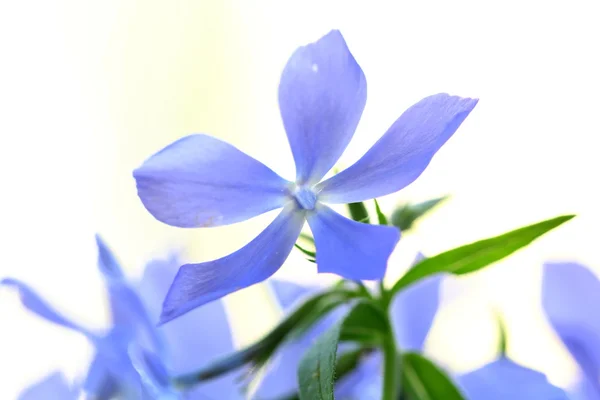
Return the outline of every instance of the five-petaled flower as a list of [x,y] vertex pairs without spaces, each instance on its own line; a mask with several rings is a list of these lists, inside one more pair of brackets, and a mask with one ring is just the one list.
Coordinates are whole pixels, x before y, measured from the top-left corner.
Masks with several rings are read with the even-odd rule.
[[333,273],[352,280],[375,280],[384,276],[388,259],[401,235],[396,228],[354,222],[333,211],[325,203],[339,204],[363,201],[396,192],[413,182],[424,170],[434,155],[458,128],[478,101],[474,99],[438,94],[423,99],[405,111],[363,157],[350,167],[328,179],[321,181],[344,151],[353,136],[366,102],[366,78],[339,31],[332,31],[316,42],[297,49],[284,68],[279,87],[279,104],[283,122],[296,164],[296,181],[290,183],[264,165],[231,145],[204,134],[191,135],[178,140],[151,157],[134,172],[139,196],[145,206],[155,218],[170,225],[189,228],[226,225],[242,221],[277,208],[283,209],[273,222],[257,237],[239,251],[217,260],[182,266],[165,300],[161,321],[166,322],[196,307],[266,279],[276,272],[289,255],[305,222],[309,224],[316,242],[318,271]]

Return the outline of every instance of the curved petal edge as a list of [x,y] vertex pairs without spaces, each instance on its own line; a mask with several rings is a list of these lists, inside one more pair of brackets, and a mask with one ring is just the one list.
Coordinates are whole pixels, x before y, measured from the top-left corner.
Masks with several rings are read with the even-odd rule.
[[263,164],[229,144],[213,137],[201,133],[182,138],[163,149],[145,161],[143,165],[134,171],[139,197],[149,212],[158,220],[170,225],[184,228],[217,226],[231,224],[242,221],[283,206],[288,201],[289,183]]
[[282,73],[279,88],[279,104],[283,122],[295,161],[297,173],[297,183],[311,185],[317,183],[335,164],[351,140],[361,117],[366,101],[366,79],[363,72],[351,53],[341,33],[337,30],[333,30],[314,43],[298,48],[290,58]]
[[348,279],[357,280],[371,280],[382,279],[386,273],[388,259],[400,238],[400,231],[395,227],[365,224],[353,221],[337,213],[330,208],[322,204],[318,204],[315,212],[309,213],[307,219],[315,240],[317,268],[320,273],[334,273]]
[[198,264],[186,264],[180,268],[171,286],[164,302],[160,322],[165,323],[197,307],[236,291],[263,281],[275,273],[286,260],[294,245],[305,222],[304,212],[296,209],[294,205],[290,204],[284,208],[273,222],[253,240],[241,249],[220,259]]
[[322,201],[332,203],[349,203],[362,201],[397,192],[411,183],[424,171],[435,154],[455,132],[477,104],[478,99],[463,98],[442,93],[426,97],[405,111],[361,159],[345,170],[318,185],[319,197]]

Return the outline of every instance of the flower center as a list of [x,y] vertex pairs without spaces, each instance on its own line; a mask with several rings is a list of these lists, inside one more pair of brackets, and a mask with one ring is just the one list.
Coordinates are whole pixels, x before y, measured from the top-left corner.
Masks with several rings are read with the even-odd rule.
[[311,188],[301,186],[296,188],[293,194],[296,201],[301,208],[307,210],[313,210],[315,207],[317,201],[317,197]]

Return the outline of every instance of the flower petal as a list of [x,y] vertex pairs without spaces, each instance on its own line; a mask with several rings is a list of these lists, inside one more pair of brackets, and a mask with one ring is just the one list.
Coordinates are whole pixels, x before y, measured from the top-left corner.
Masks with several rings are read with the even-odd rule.
[[116,258],[110,249],[106,244],[102,238],[98,234],[95,236],[98,249],[98,266],[101,272],[106,278],[115,279],[124,279],[124,274],[120,265]]
[[319,290],[318,286],[313,286],[297,284],[293,282],[285,281],[277,279],[271,279],[268,284],[272,289],[278,304],[284,312],[288,312],[293,307],[304,297]]
[[96,354],[88,371],[88,375],[85,382],[84,387],[87,392],[94,394],[95,398],[100,398],[109,399],[113,398],[115,389],[126,398],[142,398],[141,395],[145,390],[141,376],[134,366],[130,351],[138,345],[131,340],[130,332],[126,329],[121,329],[118,327],[113,329],[105,336],[94,341]]
[[93,338],[94,336],[90,331],[78,324],[65,317],[44,301],[34,290],[24,283],[12,278],[6,278],[0,281],[0,286],[5,286],[14,288],[19,294],[22,305],[35,314],[48,321],[67,328],[74,330],[83,334],[89,338]]
[[317,265],[319,273],[334,273],[348,279],[357,280],[369,280],[382,279],[385,273],[388,259],[395,247],[400,237],[400,231],[394,227],[367,224],[356,222],[342,216],[323,204],[318,204],[315,212],[308,214],[307,219],[315,240],[317,252]]
[[[427,336],[431,328],[440,303],[440,288],[442,279],[442,275],[437,275],[425,279],[397,294],[392,303],[390,312],[397,340],[400,347],[403,351],[414,351],[421,352]],[[414,265],[423,257],[420,255]]]
[[279,87],[279,102],[281,114],[296,165],[297,173],[297,184],[313,184],[318,182],[334,165],[350,142],[362,114],[366,101],[366,79],[361,69],[350,52],[341,33],[333,30],[316,42],[297,49],[291,57],[283,71]]
[[280,177],[263,164],[229,144],[205,134],[197,134],[185,137],[171,144],[148,159],[141,167],[134,171],[139,196],[148,211],[157,219],[167,224],[179,227],[203,227],[224,225],[239,222],[283,206],[287,200],[289,182]]
[[342,379],[336,384],[335,393],[336,399],[344,400],[377,399],[381,398],[383,378],[383,359],[381,351],[377,351],[369,354],[361,360],[357,368]]
[[22,391],[17,400],[46,400],[50,399],[71,400],[69,399],[76,400],[78,397],[77,391],[71,388],[64,375],[57,371],[47,376],[42,380],[32,385],[23,391]]
[[600,370],[600,320],[596,318],[591,318],[590,315],[595,315],[600,304],[600,281],[592,272],[582,265],[575,263],[547,263],[544,267],[542,294],[542,301],[543,307],[549,321],[563,342],[588,378],[596,381]]
[[176,276],[164,302],[160,323],[164,323],[186,313],[195,308],[243,288],[256,284],[266,279],[276,272],[288,257],[299,235],[305,220],[303,212],[296,210],[294,204],[290,203],[266,229],[247,245],[234,253],[220,259],[198,264],[189,264],[182,266]]
[[413,182],[425,169],[435,154],[459,127],[477,103],[477,99],[462,98],[445,94],[437,94],[423,99],[404,112],[388,130],[361,159],[345,170],[318,185],[319,197],[323,202],[338,203],[352,203],[383,196],[398,191]]
[[504,400],[508,399],[515,400],[568,400],[566,393],[561,389],[550,384],[544,374],[521,366],[507,359],[502,358],[474,371],[462,376],[458,380],[469,400]]
[[118,383],[111,375],[102,358],[97,354],[96,354],[89,366],[85,380],[83,385],[85,392],[95,399],[109,399],[115,397],[119,391],[119,387]]
[[[216,301],[197,308],[159,328],[165,339],[169,349],[169,368],[175,375],[188,373],[198,367],[199,363],[207,363],[234,350],[233,338],[223,302]],[[147,265],[139,286],[139,290],[143,300],[150,310],[152,317],[158,319],[160,315],[163,300],[166,296],[180,264],[175,254],[168,258],[154,260]],[[232,372],[216,378],[188,390],[186,398],[194,399],[198,398],[203,399],[221,398],[230,399],[242,399],[238,382],[236,382],[237,372]]]
[[156,327],[157,320],[153,321],[138,294],[127,280],[120,266],[111,250],[97,234],[96,238],[98,247],[98,265],[100,270],[104,276],[109,296],[109,302],[114,326],[122,330],[127,329],[146,349],[150,349],[162,355],[165,353],[165,349],[162,337],[160,336]]
[[[159,329],[166,339],[171,358],[170,367],[177,373],[189,372],[198,366],[198,359],[207,361],[223,355],[234,350],[233,338],[223,302],[213,302],[195,309],[168,324],[163,325]],[[155,260],[147,266],[140,284],[140,292],[144,301],[149,307],[154,317],[159,318],[163,302],[176,275],[179,264],[177,258],[172,258],[165,260]],[[202,329],[202,335],[197,334],[200,326],[207,326],[211,329]]]

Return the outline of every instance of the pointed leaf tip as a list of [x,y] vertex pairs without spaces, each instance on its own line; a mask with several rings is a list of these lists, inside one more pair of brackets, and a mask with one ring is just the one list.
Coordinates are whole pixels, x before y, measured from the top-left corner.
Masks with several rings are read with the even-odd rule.
[[520,249],[528,245],[541,236],[573,218],[575,215],[564,215],[523,227],[498,236],[482,240],[453,249],[422,261],[406,273],[392,288],[391,293],[395,293],[404,288],[428,276],[444,272],[460,275],[476,271],[494,263],[510,255]]

